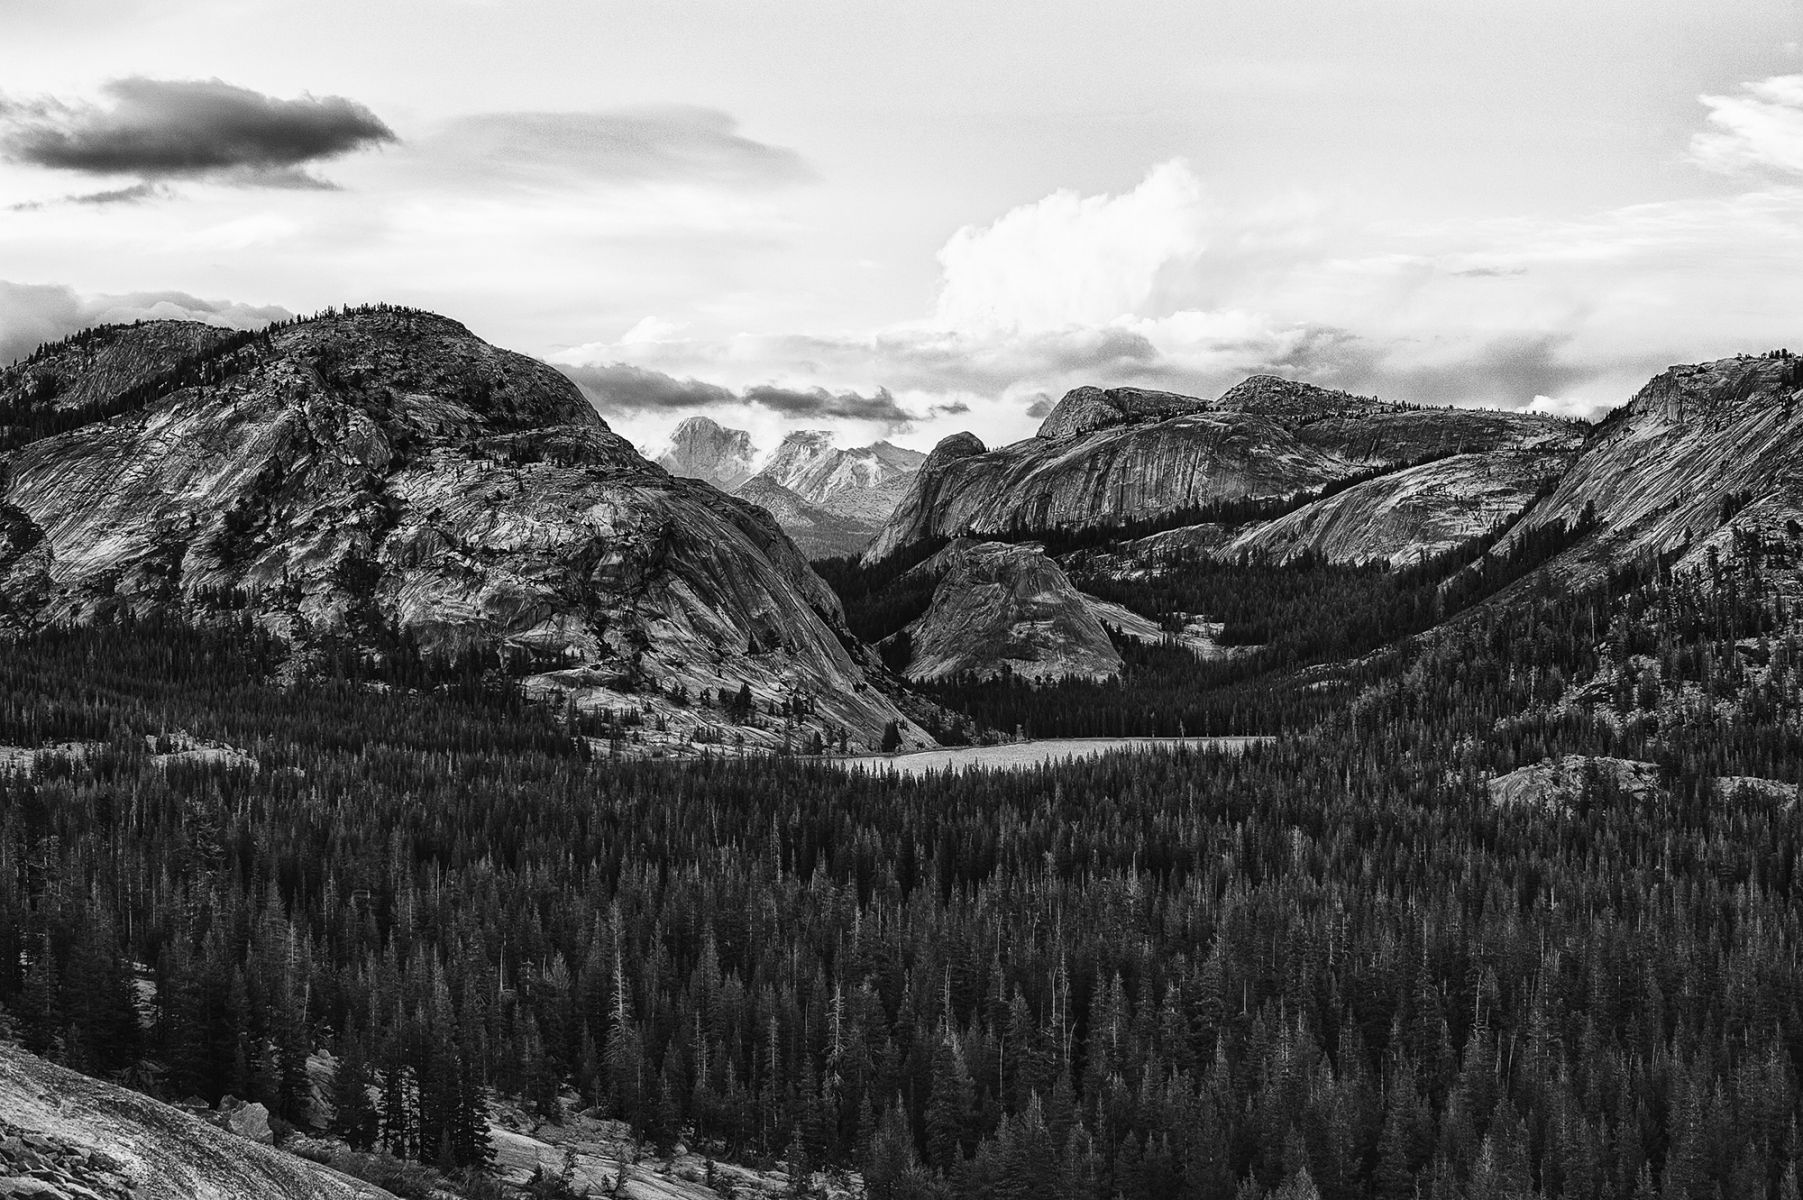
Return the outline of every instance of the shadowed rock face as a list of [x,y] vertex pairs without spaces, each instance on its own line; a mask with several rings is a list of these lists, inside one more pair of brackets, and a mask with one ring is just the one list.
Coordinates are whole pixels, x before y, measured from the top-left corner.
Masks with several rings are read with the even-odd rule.
[[702,480],[730,493],[754,474],[757,452],[747,431],[724,428],[706,416],[695,416],[686,419],[676,427],[667,446],[656,457],[655,462],[674,475]]
[[1123,519],[1146,518],[1217,500],[1294,496],[1381,466],[1402,466],[1430,456],[1522,449],[1557,450],[1575,445],[1582,435],[1568,424],[1535,415],[1397,406],[1268,377],[1254,377],[1212,402],[1132,389],[1075,389],[1048,417],[1039,436],[992,451],[967,434],[942,442],[922,467],[910,491],[872,541],[864,557],[870,563],[927,538],[1089,525]]
[[[818,701],[818,720],[871,742],[897,711],[866,684],[865,667],[847,651],[839,603],[765,511],[648,464],[549,366],[484,344],[455,322],[427,314],[383,311],[323,318],[273,331],[268,341],[239,351],[221,380],[174,390],[133,411],[25,445],[6,459],[0,487],[0,588],[14,621],[81,620],[170,606],[201,615],[226,591],[243,592],[255,617],[285,636],[330,629],[356,636],[384,623],[413,631],[427,648],[495,647],[538,665],[541,685],[576,689],[682,683],[690,689],[749,686],[760,703],[804,693]],[[166,324],[112,329],[104,335],[109,359],[155,358],[172,332]],[[25,402],[21,372],[0,373],[0,405]],[[80,362],[53,362],[48,367],[79,377]]]
[[1592,505],[1600,528],[1595,536],[1562,558],[1557,569],[1569,575],[1593,573],[1646,552],[1667,552],[1689,545],[1684,563],[1703,563],[1712,545],[1720,550],[1738,529],[1782,538],[1788,522],[1803,519],[1803,362],[1795,358],[1736,358],[1672,368],[1651,380],[1629,403],[1598,426],[1553,493],[1529,511],[1503,548],[1524,532],[1559,520],[1572,525]]
[[1026,678],[1104,678],[1118,673],[1123,662],[1098,619],[1057,563],[1032,546],[958,539],[913,570],[939,578],[930,609],[908,628],[913,654],[906,673],[910,679],[923,682],[966,672],[989,678],[1007,671]]

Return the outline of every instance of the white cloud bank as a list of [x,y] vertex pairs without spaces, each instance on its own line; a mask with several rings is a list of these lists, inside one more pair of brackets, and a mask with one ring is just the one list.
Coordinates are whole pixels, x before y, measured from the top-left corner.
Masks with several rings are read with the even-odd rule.
[[[1795,314],[1803,311],[1803,187],[1775,185],[1735,195],[1635,205],[1576,219],[1467,220],[1426,227],[1376,220],[1306,197],[1278,207],[1239,209],[1216,203],[1191,165],[1171,159],[1120,193],[1084,196],[1064,190],[953,234],[940,252],[941,283],[932,316],[874,331],[697,338],[661,318],[647,318],[618,340],[579,346],[558,356],[567,365],[621,362],[741,389],[759,384],[892,394],[917,445],[966,427],[993,443],[1031,434],[1045,400],[1081,383],[1136,384],[1208,395],[1262,370],[1393,399],[1594,415],[1623,401],[1667,364],[1802,341]],[[1784,165],[1802,88],[1789,78],[1749,86],[1734,102],[1706,97],[1712,129],[1699,137],[1697,155]],[[622,417],[628,432],[648,439],[678,417]],[[728,409],[715,416],[758,428],[769,415]]]
[[1081,196],[1066,189],[1012,210],[986,226],[968,226],[958,230],[938,253],[943,278],[935,321],[937,327],[974,333],[1017,333],[1100,325],[1155,304],[1161,277],[1194,261],[1205,248],[1208,220],[1201,181],[1182,159],[1157,165],[1136,188],[1119,195]]
[[1691,147],[1692,159],[1709,169],[1728,172],[1762,168],[1803,175],[1803,75],[1791,74],[1743,84],[1739,94],[1728,96],[1703,95],[1700,100],[1709,110],[1710,129],[1695,134]]

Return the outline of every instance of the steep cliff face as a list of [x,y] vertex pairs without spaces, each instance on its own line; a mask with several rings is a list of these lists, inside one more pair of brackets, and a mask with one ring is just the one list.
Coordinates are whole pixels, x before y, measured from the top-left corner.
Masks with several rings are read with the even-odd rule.
[[[1241,553],[1283,563],[1308,553],[1337,563],[1358,564],[1385,562],[1397,567],[1439,554],[1486,533],[1528,507],[1573,459],[1569,452],[1503,451],[1486,454],[1460,455],[1401,470],[1348,488],[1209,548],[1212,553],[1231,558]],[[1156,536],[1161,547],[1174,547],[1176,531]]]
[[677,426],[668,442],[655,457],[655,462],[673,475],[701,480],[729,492],[735,490],[755,473],[758,454],[747,431],[724,428],[707,416],[695,416],[686,419]]
[[1078,527],[1117,520],[1153,517],[1213,501],[1291,496],[1380,467],[1407,465],[1429,456],[1523,449],[1555,450],[1575,444],[1582,435],[1568,424],[1535,415],[1397,406],[1269,377],[1254,377],[1213,402],[1129,389],[1078,388],[1057,405],[1035,437],[994,451],[972,438],[948,439],[921,468],[913,487],[866,550],[866,561],[875,562],[906,546],[932,537],[991,534],[1021,528]]
[[1650,381],[1635,397],[1598,427],[1552,494],[1528,512],[1505,547],[1526,531],[1557,521],[1573,524],[1591,507],[1599,524],[1595,536],[1562,558],[1558,569],[1569,574],[1590,573],[1641,554],[1689,549],[1681,561],[1700,564],[1712,545],[1720,549],[1736,530],[1783,537],[1789,523],[1803,518],[1803,359],[1762,357],[1726,359],[1698,365],[1675,366]]
[[[867,684],[865,666],[849,652],[837,601],[766,512],[648,464],[551,368],[485,344],[456,323],[430,314],[385,310],[328,317],[277,329],[187,384],[111,418],[27,443],[7,458],[0,493],[0,587],[14,620],[88,620],[170,606],[196,613],[243,604],[267,625],[292,638],[330,630],[357,637],[388,625],[411,631],[429,649],[495,648],[534,674],[534,687],[574,692],[579,703],[620,707],[649,689],[750,689],[762,707],[803,698],[808,720],[870,742],[898,712]],[[113,357],[156,356],[169,329],[142,325],[108,332]],[[35,407],[17,370],[0,378],[0,410],[29,421]]]
[[1071,677],[1106,678],[1119,672],[1123,662],[1093,610],[1057,564],[1033,546],[958,539],[912,570],[939,579],[928,611],[907,628],[913,654],[906,671],[910,680],[927,681],[965,673],[990,678],[1008,671],[1019,677],[1047,680]]

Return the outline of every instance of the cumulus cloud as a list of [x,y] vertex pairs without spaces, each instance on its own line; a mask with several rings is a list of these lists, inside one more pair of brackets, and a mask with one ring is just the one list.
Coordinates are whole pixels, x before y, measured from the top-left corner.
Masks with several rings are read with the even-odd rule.
[[281,99],[216,80],[159,80],[133,76],[104,85],[105,105],[49,99],[30,101],[0,100],[0,152],[12,161],[82,174],[136,176],[145,181],[204,178],[254,186],[319,188],[332,186],[306,170],[311,165],[396,139],[394,132],[366,106],[341,96]]
[[[768,380],[836,393],[892,395],[925,439],[970,427],[991,443],[1027,434],[1065,391],[1080,384],[1135,385],[1211,397],[1250,374],[1265,372],[1395,400],[1592,415],[1622,402],[1664,366],[1795,341],[1793,315],[1803,303],[1803,187],[1770,184],[1743,193],[1643,203],[1573,217],[1465,218],[1433,223],[1388,219],[1304,198],[1251,207],[1214,205],[1189,167],[1171,161],[1117,195],[1059,192],[958,231],[943,245],[938,306],[930,316],[863,332],[709,335],[648,318],[619,340],[576,347],[558,356],[568,362],[627,362],[675,377],[700,376],[732,390]],[[1760,127],[1731,106],[1717,109],[1709,134],[1734,137],[1738,163],[1784,164],[1788,113],[1803,112],[1801,75],[1759,85],[1737,99],[1771,110]]]
[[1163,277],[1193,261],[1206,245],[1207,214],[1201,181],[1181,159],[1157,165],[1133,190],[1117,195],[1082,196],[1067,189],[1011,210],[990,224],[959,229],[938,253],[944,279],[938,299],[937,325],[953,329],[1030,331],[1103,324],[1122,314],[1140,312],[1155,301]]
[[886,389],[876,389],[872,394],[760,384],[736,392],[721,385],[689,378],[683,379],[646,367],[617,362],[602,365],[590,364],[559,366],[605,415],[627,415],[743,405],[760,409],[792,421],[841,420],[873,422],[896,430],[909,426],[916,417],[903,409]]
[[1709,129],[1696,133],[1691,144],[1692,159],[1710,169],[1727,172],[1751,169],[1766,169],[1803,174],[1803,75],[1793,74],[1743,84],[1738,94],[1727,96],[1705,95],[1698,98],[1709,110]]
[[443,169],[454,171],[462,178],[503,178],[543,185],[564,180],[624,184],[673,182],[723,188],[759,188],[809,179],[811,172],[798,152],[745,137],[730,114],[704,107],[664,105],[591,112],[504,112],[471,115],[453,120],[421,146],[422,153]]
[[25,284],[0,280],[0,364],[12,363],[43,344],[92,326],[146,320],[191,320],[233,329],[255,329],[294,314],[278,306],[258,306],[223,300],[207,300],[178,291],[144,292],[113,295],[84,295],[61,284]]

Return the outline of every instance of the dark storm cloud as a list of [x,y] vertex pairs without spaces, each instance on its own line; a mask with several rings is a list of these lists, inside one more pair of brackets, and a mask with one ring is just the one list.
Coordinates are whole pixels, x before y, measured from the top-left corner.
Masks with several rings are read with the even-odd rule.
[[464,174],[622,183],[680,182],[732,188],[766,186],[805,180],[812,174],[797,152],[743,136],[730,114],[702,107],[667,105],[592,112],[523,112],[478,114],[454,120],[424,147],[429,157]]
[[50,99],[28,102],[0,100],[0,152],[13,161],[92,175],[133,175],[148,180],[207,177],[260,186],[330,187],[304,168],[367,147],[397,140],[393,132],[366,105],[338,96],[281,99],[216,80],[162,80],[134,77],[109,82],[103,89],[109,103],[103,106]]
[[160,319],[195,320],[228,328],[253,329],[293,315],[279,306],[254,306],[232,301],[207,300],[175,291],[86,296],[60,284],[23,284],[0,280],[0,365],[11,363],[44,343],[96,325]]
[[870,394],[758,385],[738,393],[719,385],[691,379],[680,379],[654,370],[623,363],[604,365],[560,366],[603,414],[702,409],[734,404],[754,405],[793,419],[839,418],[880,422],[899,429],[915,419],[900,407],[885,388]]
[[623,363],[603,365],[559,366],[559,370],[578,384],[594,405],[605,414],[704,408],[737,402],[738,397],[727,388],[692,379],[680,380],[664,373]]
[[896,426],[905,425],[914,418],[902,410],[888,391],[880,388],[868,396],[853,392],[831,393],[823,389],[800,390],[769,386],[756,386],[745,391],[744,400],[791,418],[840,418],[881,422]]
[[1055,406],[1055,401],[1048,395],[1040,392],[1033,401],[1026,407],[1025,412],[1027,416],[1037,419],[1042,419],[1048,416]]

